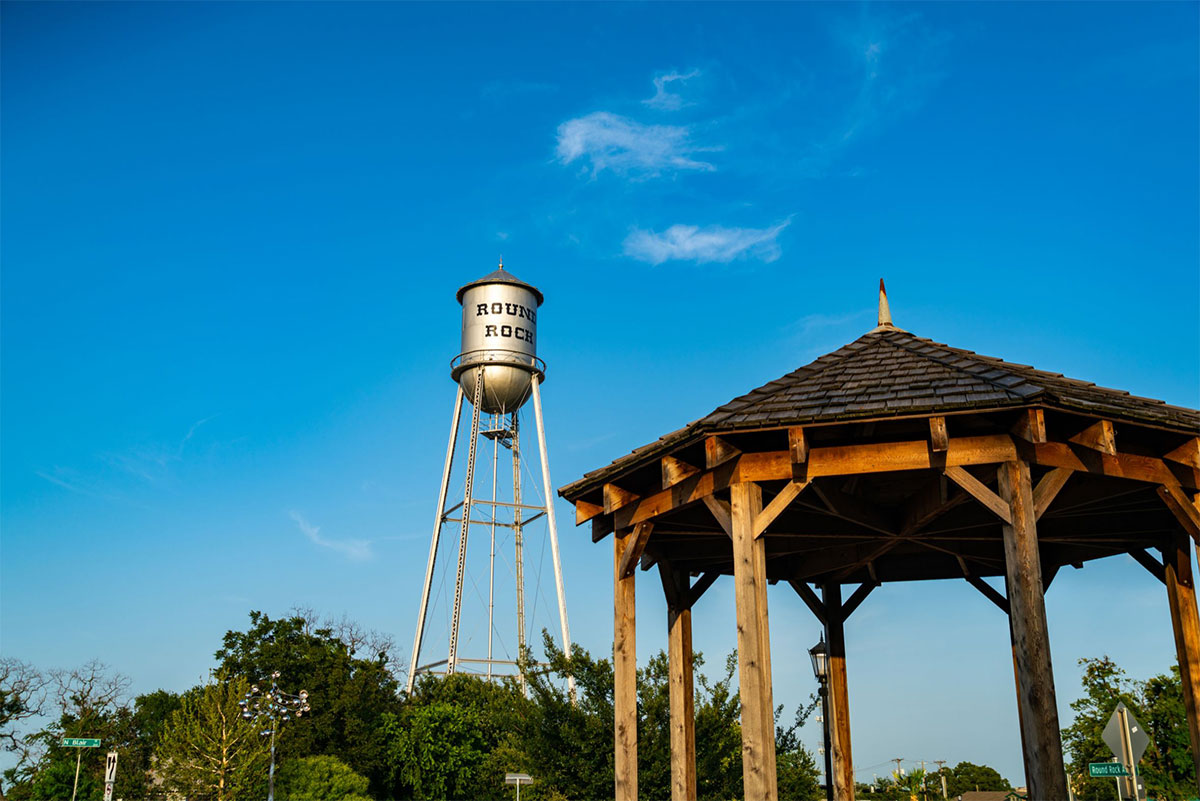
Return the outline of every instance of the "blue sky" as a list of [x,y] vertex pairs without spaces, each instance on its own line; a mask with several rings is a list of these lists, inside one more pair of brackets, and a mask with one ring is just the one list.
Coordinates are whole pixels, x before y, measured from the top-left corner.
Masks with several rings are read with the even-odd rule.
[[[556,487],[869,330],[877,281],[887,278],[895,323],[921,336],[1192,407],[1200,406],[1197,4],[293,4],[3,3],[2,179],[0,650],[50,668],[98,657],[131,676],[137,691],[186,688],[204,673],[225,629],[243,627],[250,608],[278,615],[297,605],[352,618],[410,643],[453,393],[447,362],[458,350],[456,287],[493,269],[497,259],[545,292],[538,351],[550,366],[543,397]],[[981,595],[954,583],[882,587],[856,614],[848,630],[856,770],[866,780],[892,758],[984,761],[1022,780],[1006,623]],[[1174,656],[1163,589],[1131,560],[1113,559],[1060,575],[1047,597],[1061,709],[1078,693],[1077,658],[1109,653],[1138,678],[1165,670]],[[572,637],[598,655],[612,647],[608,556],[559,504]],[[819,629],[797,598],[771,590],[776,697],[791,708],[815,689],[806,654]],[[714,672],[734,643],[731,594],[718,583],[697,610],[697,642]],[[656,576],[641,577],[639,655],[664,647]]]

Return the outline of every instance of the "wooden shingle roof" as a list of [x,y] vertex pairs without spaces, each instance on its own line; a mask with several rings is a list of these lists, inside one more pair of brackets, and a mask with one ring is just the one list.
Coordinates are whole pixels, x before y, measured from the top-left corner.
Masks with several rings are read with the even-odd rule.
[[881,325],[853,342],[802,367],[726,403],[708,415],[587,475],[559,490],[568,500],[605,479],[711,433],[939,413],[1040,406],[1193,434],[1200,433],[1200,412],[1033,368],[924,339],[890,325]]

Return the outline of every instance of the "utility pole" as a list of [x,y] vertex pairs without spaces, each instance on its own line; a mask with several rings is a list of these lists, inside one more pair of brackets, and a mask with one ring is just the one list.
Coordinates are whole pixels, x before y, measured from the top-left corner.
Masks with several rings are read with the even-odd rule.
[[926,764],[925,760],[921,760],[921,786],[923,801],[928,801],[925,782]]
[[937,764],[942,787],[943,799],[948,799],[948,796],[946,778],[943,769],[946,760],[935,760],[935,764]]

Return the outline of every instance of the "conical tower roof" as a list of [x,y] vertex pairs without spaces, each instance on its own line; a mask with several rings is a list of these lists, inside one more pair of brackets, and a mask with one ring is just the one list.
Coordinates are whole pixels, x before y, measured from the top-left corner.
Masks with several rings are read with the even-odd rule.
[[544,297],[539,289],[517,278],[503,268],[502,262],[496,270],[481,278],[463,285],[457,292],[456,299],[461,303],[465,292],[475,286],[491,284],[510,284],[524,288],[533,293],[539,306],[543,303]]

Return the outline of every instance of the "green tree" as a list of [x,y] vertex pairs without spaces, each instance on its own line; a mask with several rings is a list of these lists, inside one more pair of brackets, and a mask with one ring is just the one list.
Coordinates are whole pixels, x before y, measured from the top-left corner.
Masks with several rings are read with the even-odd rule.
[[1145,728],[1152,740],[1137,769],[1151,798],[1190,798],[1195,796],[1196,778],[1191,758],[1178,668],[1173,665],[1169,672],[1144,681],[1130,680],[1119,666],[1106,656],[1078,660],[1084,667],[1082,696],[1070,704],[1076,719],[1062,731],[1065,752],[1070,756],[1068,768],[1077,797],[1082,801],[1110,798],[1113,792],[1112,779],[1091,778],[1088,774],[1088,763],[1110,760],[1112,753],[1102,738],[1102,733],[1119,701],[1123,701]]
[[389,745],[389,760],[392,767],[390,791],[395,795],[419,798],[505,798],[503,779],[504,772],[528,767],[528,760],[519,744],[529,705],[514,681],[491,682],[475,676],[456,674],[442,678],[427,676],[419,683],[400,714],[387,716],[385,724]]
[[311,713],[284,728],[277,744],[281,760],[323,755],[336,756],[358,773],[369,777],[373,793],[384,796],[388,777],[387,742],[383,716],[400,712],[399,683],[391,668],[393,661],[388,645],[370,637],[360,637],[361,632],[347,624],[319,626],[309,617],[296,615],[276,621],[257,611],[250,613],[250,627],[244,632],[228,631],[216,656],[222,670],[256,683],[278,670],[280,688],[292,693],[307,690]]
[[[1012,789],[1011,784],[995,769],[985,765],[977,765],[963,760],[955,766],[944,770],[949,795],[953,798],[969,791],[1006,791]],[[935,773],[930,773],[927,786],[937,789],[940,796],[940,780]]]
[[268,748],[257,722],[243,718],[239,703],[249,689],[249,683],[240,676],[229,677],[219,674],[214,681],[185,693],[178,708],[164,726],[157,751],[157,765],[168,790],[186,795],[201,795],[217,801],[233,801],[261,790],[266,780],[269,756]]
[[8,776],[15,784],[10,795],[14,798],[29,798],[48,801],[70,797],[76,770],[76,758],[80,757],[79,784],[80,797],[103,786],[104,752],[98,748],[80,751],[60,745],[63,737],[99,738],[105,746],[117,745],[123,741],[124,729],[129,713],[126,702],[129,680],[95,659],[76,669],[49,671],[48,676],[46,711],[57,714],[43,729],[23,738],[29,749],[26,758],[17,770],[8,772]]
[[370,801],[367,795],[369,780],[356,773],[346,764],[332,756],[316,756],[292,760],[282,765],[277,773],[276,798],[280,801]]

